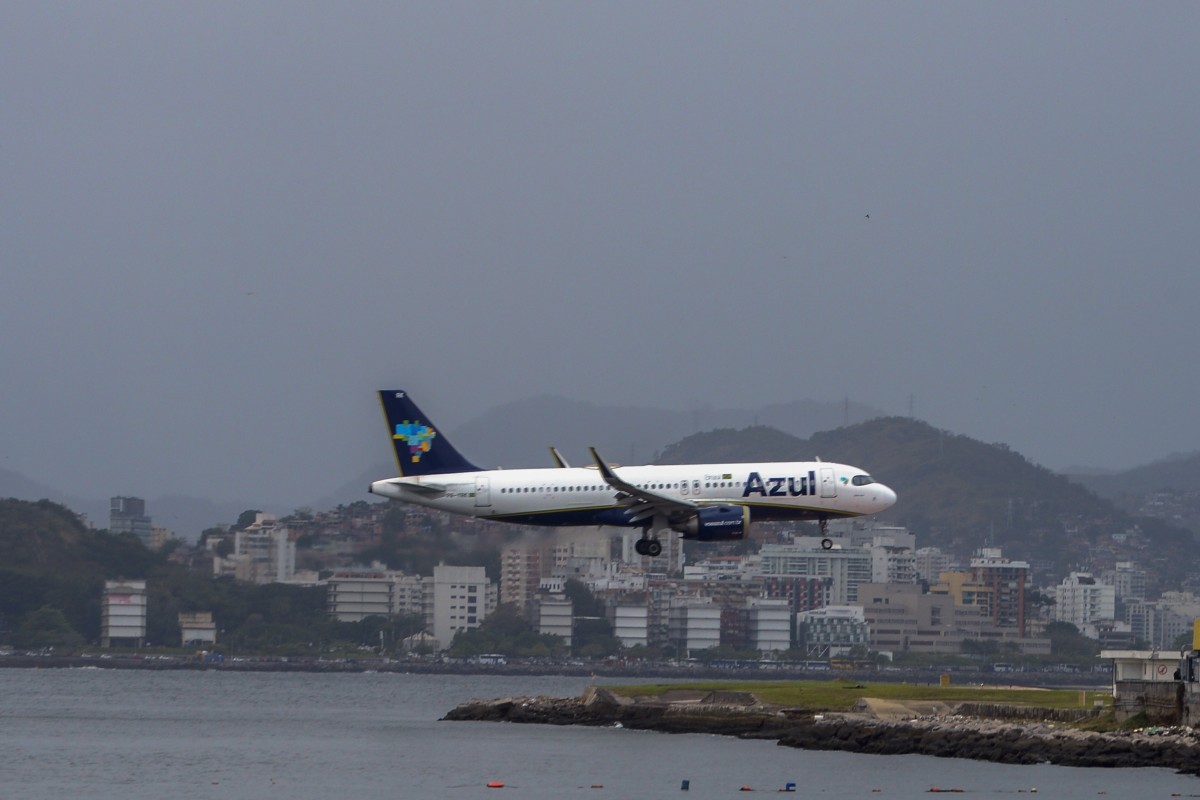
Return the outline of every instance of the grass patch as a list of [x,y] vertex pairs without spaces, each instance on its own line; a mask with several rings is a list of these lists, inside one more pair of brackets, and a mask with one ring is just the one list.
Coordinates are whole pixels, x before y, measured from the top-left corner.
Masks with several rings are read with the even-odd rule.
[[1059,709],[1092,708],[1096,700],[1110,701],[1109,692],[1086,691],[1081,706],[1079,690],[1049,690],[959,686],[952,685],[947,687],[896,683],[868,683],[842,680],[789,682],[775,681],[716,681],[689,683],[651,684],[604,687],[617,694],[630,697],[643,696],[657,697],[670,690],[751,692],[766,704],[808,709],[817,712],[850,710],[860,697],[868,697],[899,702],[915,701],[955,703],[964,702],[989,703]]
[[1113,713],[1109,711],[1098,716],[1077,723],[1073,726],[1081,730],[1106,733],[1120,731],[1130,731],[1153,726],[1152,722],[1143,712],[1129,718],[1122,722],[1117,722]]

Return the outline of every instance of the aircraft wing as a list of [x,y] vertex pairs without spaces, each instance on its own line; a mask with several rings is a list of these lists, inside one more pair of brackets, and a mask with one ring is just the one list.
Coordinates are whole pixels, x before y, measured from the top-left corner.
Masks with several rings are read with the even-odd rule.
[[684,515],[690,516],[696,513],[699,507],[695,503],[645,490],[623,480],[603,461],[594,448],[588,448],[602,477],[608,485],[621,492],[617,499],[634,512],[631,521],[638,522],[658,514],[673,517]]

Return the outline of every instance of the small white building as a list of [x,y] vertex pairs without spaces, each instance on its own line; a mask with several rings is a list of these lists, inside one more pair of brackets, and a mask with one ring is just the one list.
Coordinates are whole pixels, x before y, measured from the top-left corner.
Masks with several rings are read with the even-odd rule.
[[216,643],[216,626],[211,612],[196,612],[194,613],[178,613],[178,622],[181,632],[181,642],[183,646],[194,645],[211,645]]
[[329,612],[340,622],[359,622],[370,616],[391,616],[395,611],[395,583],[392,576],[385,571],[337,570],[326,581],[327,603]]
[[688,601],[683,604],[671,607],[669,614],[669,638],[676,647],[689,657],[695,652],[720,646],[720,633],[721,607],[712,604],[693,601]]
[[1114,697],[1117,683],[1124,681],[1170,682],[1176,680],[1175,673],[1180,664],[1181,658],[1178,652],[1151,650],[1104,650],[1099,654],[1102,659],[1110,659],[1113,663]]
[[748,618],[748,632],[751,647],[765,654],[782,652],[790,649],[792,641],[792,615],[789,602],[785,599],[747,598]]
[[543,595],[538,598],[539,614],[539,633],[560,636],[568,649],[572,646],[573,622],[573,601],[563,595]]
[[622,647],[648,646],[649,636],[649,608],[644,605],[619,605],[613,608],[612,622],[614,635],[621,643]]
[[798,613],[796,618],[798,631],[797,637],[801,642],[810,658],[825,658],[844,654],[856,646],[869,646],[870,632],[862,606],[827,606],[820,609]]

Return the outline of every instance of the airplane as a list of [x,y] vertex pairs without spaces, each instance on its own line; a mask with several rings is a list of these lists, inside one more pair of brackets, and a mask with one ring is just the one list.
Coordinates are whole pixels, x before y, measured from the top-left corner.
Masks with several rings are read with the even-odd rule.
[[703,542],[741,540],[753,520],[816,520],[824,533],[828,519],[880,513],[896,503],[897,493],[855,466],[829,462],[773,462],[678,465],[617,466],[604,461],[594,448],[588,448],[594,464],[573,468],[551,447],[554,468],[481,469],[465,459],[402,389],[378,391],[397,460],[400,476],[370,483],[369,493],[464,516],[530,526],[623,526],[643,529],[634,549],[639,555],[655,557],[662,553],[659,531],[672,531]]

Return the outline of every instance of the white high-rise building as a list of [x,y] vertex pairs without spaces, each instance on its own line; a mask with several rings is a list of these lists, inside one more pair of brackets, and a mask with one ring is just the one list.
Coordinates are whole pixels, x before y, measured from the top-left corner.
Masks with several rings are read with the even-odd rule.
[[942,552],[940,548],[934,547],[923,547],[915,550],[914,555],[914,570],[918,579],[930,584],[936,583],[943,572],[949,572],[954,562],[949,555]]
[[1098,582],[1091,573],[1081,572],[1071,572],[1056,589],[1055,617],[1057,621],[1070,623],[1082,630],[1087,624],[1102,620],[1113,620],[1115,616],[1115,587]]
[[484,567],[473,567],[440,565],[435,567],[433,576],[425,579],[425,587],[428,604],[427,623],[442,648],[449,647],[456,632],[477,628],[496,607],[498,593],[495,585],[489,582]]
[[1115,569],[1106,571],[1102,577],[1103,581],[1114,586],[1117,599],[1124,603],[1129,603],[1144,600],[1147,593],[1148,575],[1146,570],[1139,568],[1132,562],[1116,562]]
[[236,564],[235,572],[237,579],[260,584],[289,581],[295,574],[296,546],[287,527],[281,525],[273,516],[259,512],[253,524],[235,534],[233,558]]

